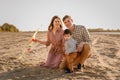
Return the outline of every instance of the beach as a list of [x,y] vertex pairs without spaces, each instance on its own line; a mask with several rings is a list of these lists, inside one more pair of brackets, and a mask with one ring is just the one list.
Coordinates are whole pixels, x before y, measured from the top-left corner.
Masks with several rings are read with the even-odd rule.
[[[92,46],[91,51],[92,55],[85,63],[85,67],[83,70],[68,74],[64,73],[64,71],[57,69],[50,69],[44,68],[39,66],[39,64],[46,61],[49,49],[51,48],[49,47],[47,47],[38,43],[33,43],[32,47],[31,48],[31,52],[27,52],[23,54],[24,50],[26,50],[28,47],[29,40],[30,40],[33,34],[33,32],[17,32],[13,33],[9,32],[1,32],[0,35],[0,80],[120,80],[120,34],[105,34],[89,33],[91,34]],[[46,40],[46,32],[39,32],[36,36],[37,39],[42,40]],[[20,60],[19,58],[22,54],[22,58]]]

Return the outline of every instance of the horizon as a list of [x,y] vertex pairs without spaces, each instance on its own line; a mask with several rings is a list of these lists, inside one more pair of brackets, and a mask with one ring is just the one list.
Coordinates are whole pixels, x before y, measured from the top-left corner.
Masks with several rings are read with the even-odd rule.
[[[107,28],[109,29],[105,28],[107,29],[103,28],[96,27],[94,28],[86,28],[90,30],[99,29],[100,30],[101,29],[106,30],[104,31],[111,30],[111,31],[114,30],[120,30],[120,28],[112,29],[111,29]],[[36,30],[30,30],[31,31],[27,30],[28,31],[23,30],[19,30],[19,29],[16,25],[8,23],[6,24],[11,25],[12,25],[16,27],[20,32],[31,32],[35,31],[38,29],[40,28],[37,28]],[[45,32],[49,30],[42,30],[40,31],[42,32],[46,31]],[[1,25],[0,26],[1,27],[5,24],[7,23],[5,23]],[[65,27],[64,25],[63,30],[67,28]]]
[[[119,20],[120,22],[120,15],[119,17],[120,11],[120,4],[119,6],[120,1],[118,0],[110,0],[112,1],[106,0],[107,1],[101,0],[91,0],[93,1],[85,0],[78,0],[80,1],[74,0],[69,1],[65,0],[53,0],[49,1],[45,0],[0,0],[0,25],[2,25],[5,23],[13,24],[14,25],[21,31],[34,31],[39,28],[41,32],[42,31],[46,31],[51,19],[54,15],[58,15],[61,19],[65,14],[70,15],[73,19],[75,24],[82,25],[89,29],[101,28],[106,29],[120,29],[120,25]],[[65,29],[65,27],[63,24],[63,28]]]

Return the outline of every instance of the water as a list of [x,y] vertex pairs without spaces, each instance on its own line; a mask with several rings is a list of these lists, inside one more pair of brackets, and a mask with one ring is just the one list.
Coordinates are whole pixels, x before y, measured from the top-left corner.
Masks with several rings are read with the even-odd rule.
[[109,34],[120,35],[120,32],[89,32],[92,34]]

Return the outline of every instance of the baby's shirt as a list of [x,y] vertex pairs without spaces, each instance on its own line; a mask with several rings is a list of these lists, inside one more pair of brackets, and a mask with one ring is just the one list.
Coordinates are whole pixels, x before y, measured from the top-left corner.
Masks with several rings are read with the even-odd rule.
[[76,41],[72,38],[68,39],[70,40],[65,41],[65,53],[69,54],[73,52],[76,52],[76,47],[77,41]]

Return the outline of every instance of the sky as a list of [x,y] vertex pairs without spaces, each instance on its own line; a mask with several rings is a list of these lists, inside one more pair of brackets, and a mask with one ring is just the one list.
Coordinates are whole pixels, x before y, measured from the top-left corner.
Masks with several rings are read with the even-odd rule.
[[[66,15],[66,14],[71,16],[75,24],[87,26],[85,27],[90,28],[95,28],[114,29],[120,29],[120,0],[0,0],[0,25],[7,23],[15,25],[19,30],[24,31],[31,31],[35,30],[39,28],[42,31],[46,31],[50,22],[52,17],[56,15],[57,15],[62,19],[63,16]],[[66,27],[63,24],[64,28]]]

